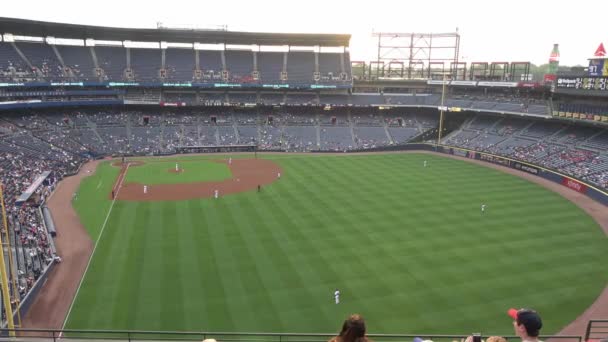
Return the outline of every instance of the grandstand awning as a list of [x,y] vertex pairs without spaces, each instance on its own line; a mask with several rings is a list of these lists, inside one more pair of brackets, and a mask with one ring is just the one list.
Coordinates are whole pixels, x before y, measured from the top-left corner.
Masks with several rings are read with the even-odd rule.
[[33,181],[31,185],[22,193],[16,201],[15,204],[19,206],[26,202],[47,177],[49,176],[51,172],[49,171],[45,171]]
[[190,43],[197,42],[207,44],[263,45],[322,46],[348,46],[351,34],[319,34],[242,32],[218,30],[186,29],[164,29],[120,28],[60,23],[0,17],[0,33],[10,33],[14,35],[41,37],[51,36],[59,38],[109,40],[122,41],[126,40],[139,41],[163,41],[181,43]]

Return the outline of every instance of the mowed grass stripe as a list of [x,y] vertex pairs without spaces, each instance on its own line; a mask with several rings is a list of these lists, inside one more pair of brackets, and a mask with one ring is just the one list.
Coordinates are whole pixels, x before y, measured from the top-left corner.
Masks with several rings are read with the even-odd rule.
[[[196,216],[192,215],[193,210],[197,210],[195,206],[195,201],[183,201],[176,204],[176,210],[177,220],[171,225],[171,229],[179,229],[180,231],[178,240],[179,244],[178,248],[182,251],[182,258],[177,260],[178,261],[176,265],[179,269],[179,285],[181,292],[181,310],[187,314],[181,315],[181,322],[180,330],[194,330],[198,331],[205,330],[205,324],[208,320],[208,315],[204,299],[204,282],[209,281],[203,271],[207,265],[200,263],[199,254],[205,255],[210,252],[205,248],[197,243],[195,237],[199,228],[193,220]],[[171,328],[175,328],[174,324]]]
[[[545,333],[562,327],[590,304],[608,280],[608,247],[606,238],[595,223],[580,210],[559,196],[515,177],[467,163],[431,155],[396,154],[392,155],[314,156],[269,156],[285,169],[283,179],[263,188],[262,193],[252,192],[196,201],[145,204],[151,211],[150,231],[145,235],[145,257],[142,279],[148,276],[178,278],[173,285],[181,293],[170,292],[176,306],[163,300],[162,279],[139,281],[140,298],[121,305],[135,304],[137,316],[133,329],[173,328],[177,330],[324,332],[335,331],[335,323],[351,312],[360,312],[366,316],[371,332],[392,333],[407,332],[464,333],[486,331],[500,334],[511,333],[510,325],[504,325],[506,308],[513,306],[531,306],[541,311],[545,319]],[[156,226],[163,220],[160,215],[174,218],[179,233],[165,237]],[[96,315],[115,316],[116,308],[109,309],[93,298]],[[184,315],[173,317],[160,309],[181,306]],[[333,289],[339,287],[343,293],[341,305],[333,305]],[[176,272],[169,270],[162,276],[157,268],[164,263],[174,263]],[[522,283],[535,284],[528,290],[522,291]],[[481,203],[488,204],[487,212],[481,215]],[[198,269],[198,274],[188,274],[188,269]],[[152,246],[164,245],[162,253]]]
[[117,238],[121,218],[130,216],[124,206],[114,206],[114,213],[108,220],[107,226],[112,228],[107,229],[99,244],[103,244],[106,248],[98,249],[96,252],[99,258],[94,257],[89,267],[89,272],[85,274],[79,295],[76,299],[73,310],[83,311],[82,315],[73,316],[69,317],[77,322],[86,322],[86,324],[102,326],[111,326],[111,315],[101,316],[96,315],[95,312],[86,310],[86,306],[91,303],[81,302],[80,298],[87,298],[91,301],[93,306],[100,306],[106,303],[117,303],[115,301],[119,288],[112,286],[103,286],[116,281],[116,277],[115,270],[121,268],[125,259],[124,254],[129,252],[129,249],[123,244],[124,240]]
[[[231,248],[235,268],[234,270],[239,276],[241,282],[241,286],[248,295],[240,298],[239,297],[229,298],[240,303],[242,318],[248,318],[253,317],[258,321],[271,325],[275,324],[280,326],[280,319],[277,315],[275,304],[272,300],[265,281],[263,279],[266,272],[275,272],[270,264],[266,263],[264,259],[258,254],[251,253],[251,238],[241,231],[244,228],[241,220],[237,220],[241,213],[237,213],[231,206],[236,206],[235,200],[227,197],[221,200],[215,201],[218,208],[218,213],[225,224],[224,229],[227,238],[228,246],[241,246],[241,248]],[[256,328],[252,324],[253,319],[237,319],[239,327],[247,331]]]
[[[249,194],[237,197],[227,197],[223,204],[229,216],[234,227],[235,240],[244,244],[246,248],[241,249],[242,257],[251,261],[251,265],[244,271],[248,278],[245,285],[254,295],[253,300],[249,302],[249,307],[254,313],[258,320],[264,321],[272,331],[282,331],[283,323],[283,318],[276,313],[285,311],[290,306],[290,295],[284,291],[291,288],[295,285],[288,279],[283,278],[283,261],[279,255],[279,249],[278,242],[272,239],[267,230],[269,225],[274,229],[286,229],[279,225],[271,226],[271,222],[265,221],[259,215],[256,209],[256,205],[251,200],[257,200],[262,195],[257,193],[249,193]],[[261,226],[261,222],[266,223]]]
[[[328,220],[319,214],[324,213],[317,207],[309,211],[308,206],[324,206],[320,203],[319,197],[308,189],[308,185],[298,186],[297,192],[306,192],[301,197],[293,195],[293,192],[273,192],[265,193],[262,200],[268,203],[269,211],[261,214],[272,217],[278,222],[282,222],[282,229],[278,229],[272,232],[280,236],[277,238],[290,243],[284,243],[280,246],[283,252],[289,259],[298,276],[304,279],[302,288],[298,288],[294,300],[306,312],[317,308],[318,314],[307,317],[309,326],[327,326],[327,324],[336,313],[336,309],[333,304],[333,289],[342,283],[339,277],[339,264],[325,255],[331,250],[318,242],[325,241],[331,241],[333,238],[331,230],[326,229]],[[298,310],[292,310],[293,314],[297,319]],[[305,164],[303,168],[310,169],[310,166]],[[301,202],[301,198],[308,199]],[[280,194],[290,195],[284,197]]]
[[225,272],[219,266],[223,260],[218,260],[218,254],[215,249],[227,248],[223,245],[218,246],[213,238],[214,234],[210,230],[222,229],[222,227],[209,226],[207,219],[207,211],[213,210],[211,202],[207,201],[188,201],[188,210],[192,219],[194,238],[197,253],[195,254],[196,264],[200,271],[200,278],[199,282],[200,288],[200,292],[189,293],[194,301],[204,309],[204,314],[200,319],[201,330],[206,331],[213,330],[234,331],[236,323],[230,311],[230,308],[227,304],[228,297],[235,292],[225,288],[223,276]]
[[162,206],[160,221],[155,223],[162,242],[159,252],[160,258],[160,263],[159,267],[160,271],[158,275],[161,286],[162,295],[159,299],[161,312],[161,317],[171,317],[171,320],[161,320],[161,330],[170,330],[175,327],[176,322],[183,324],[186,313],[183,308],[183,303],[188,294],[182,293],[182,282],[190,281],[188,274],[182,273],[180,264],[191,264],[191,254],[195,251],[184,250],[180,243],[180,238],[182,227],[177,225],[178,221],[176,205],[177,207],[178,202],[169,202]]
[[162,221],[163,210],[164,204],[156,202],[150,203],[139,203],[144,210],[144,215],[138,216],[137,224],[131,228],[144,231],[144,244],[141,251],[142,257],[141,262],[137,267],[141,269],[142,275],[139,279],[132,279],[138,289],[137,297],[133,300],[129,301],[130,304],[137,303],[137,307],[134,311],[135,315],[134,324],[126,329],[136,329],[137,326],[143,330],[153,330],[153,326],[159,328],[164,320],[172,320],[171,317],[162,316],[160,300],[163,295],[161,280],[159,279],[162,268],[162,262],[160,250],[164,242],[160,236],[159,227],[158,223]]
[[[296,222],[290,223],[289,213],[294,212],[290,209],[285,211],[286,204],[297,206],[302,209],[302,215],[309,214],[302,203],[279,197],[274,192],[264,193],[262,200],[268,204],[262,208],[269,209],[260,213],[270,219],[269,232],[278,243],[276,247],[285,265],[281,270],[290,278],[291,288],[289,292],[289,301],[293,306],[285,315],[284,321],[290,322],[302,314],[292,308],[298,307],[315,311],[316,315],[308,317],[302,322],[311,326],[315,326],[330,319],[333,315],[327,304],[331,303],[333,291],[339,282],[334,264],[324,256],[323,247],[315,244],[314,238],[318,233],[303,226]],[[323,228],[323,223],[320,219],[310,215],[307,221],[312,227]],[[319,303],[326,304],[321,306]]]
[[[146,232],[142,229],[127,229],[133,225],[142,226],[138,224],[147,218],[148,212],[147,207],[134,203],[120,203],[120,210],[112,215],[118,218],[118,223],[111,222],[110,228],[104,232],[104,238],[107,233],[113,246],[112,255],[118,260],[111,263],[112,268],[106,272],[106,288],[114,288],[117,292],[111,301],[113,308],[112,321],[105,324],[109,327],[119,327],[123,329],[134,325],[135,316],[138,309],[137,295],[139,290],[139,284],[130,280],[142,278],[142,268],[140,267],[143,257],[144,240]],[[133,304],[125,308],[122,303],[134,300]],[[120,287],[114,287],[110,285],[115,281],[124,285]]]
[[223,302],[226,307],[226,315],[232,316],[227,320],[223,320],[220,324],[217,330],[226,331],[232,331],[238,327],[239,321],[236,316],[242,317],[245,316],[249,322],[253,321],[255,318],[247,308],[243,302],[243,295],[246,294],[238,265],[241,262],[245,263],[251,260],[241,260],[235,258],[234,251],[236,249],[245,247],[232,245],[228,240],[226,231],[233,228],[223,224],[217,211],[219,205],[218,201],[204,200],[200,202],[204,208],[204,219],[203,223],[206,227],[213,250],[214,256],[213,260],[216,264],[218,278],[214,279],[209,279],[210,282],[217,282],[217,289],[222,288],[215,299]]

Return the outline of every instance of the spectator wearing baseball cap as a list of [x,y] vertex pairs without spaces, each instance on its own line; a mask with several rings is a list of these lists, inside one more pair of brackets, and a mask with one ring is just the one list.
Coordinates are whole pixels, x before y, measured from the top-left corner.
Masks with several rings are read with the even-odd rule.
[[529,309],[508,309],[508,315],[514,320],[513,324],[516,335],[517,335],[521,338],[523,342],[537,342],[540,340],[538,338],[540,330],[542,327],[542,321],[540,316],[535,310]]

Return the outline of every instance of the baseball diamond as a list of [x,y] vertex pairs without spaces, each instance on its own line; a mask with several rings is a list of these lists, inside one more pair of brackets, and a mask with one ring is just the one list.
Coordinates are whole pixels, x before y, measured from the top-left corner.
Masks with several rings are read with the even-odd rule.
[[[457,2],[379,3],[380,17],[357,3],[259,4],[237,0],[153,6],[109,1],[84,7],[55,1],[27,4],[7,2],[0,17],[0,303],[0,342],[22,339],[119,341],[288,342],[607,342],[608,334],[608,59],[604,44],[590,46],[606,20],[589,21],[584,29],[568,26],[568,35],[557,36],[552,25],[520,25],[521,18],[544,18],[547,23],[575,15],[570,6],[551,6],[550,12],[534,10],[536,3],[508,4],[493,12],[481,5],[462,12]],[[269,25],[267,32],[240,32],[227,29],[172,28],[158,22],[157,29],[119,27],[123,16],[135,27],[161,9],[163,20],[193,16]],[[419,19],[464,29],[441,33],[413,32]],[[373,25],[394,27],[391,32],[372,31],[374,43],[361,50],[361,33]],[[38,21],[57,14],[103,26]],[[318,33],[285,33],[301,22]],[[320,32],[331,26],[354,31],[353,35]],[[22,12],[38,20],[8,18]],[[605,13],[607,5],[597,3],[593,13]],[[478,58],[497,55],[495,62]]]

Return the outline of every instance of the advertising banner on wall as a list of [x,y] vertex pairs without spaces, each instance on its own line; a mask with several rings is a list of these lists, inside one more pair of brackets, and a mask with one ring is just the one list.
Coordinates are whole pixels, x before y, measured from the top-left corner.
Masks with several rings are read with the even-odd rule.
[[539,169],[535,167],[527,165],[517,162],[515,162],[513,166],[514,166],[515,169],[521,170],[532,174],[537,175],[539,174]]
[[570,178],[564,177],[563,177],[562,181],[562,185],[563,185],[569,188],[578,192],[583,193],[587,190],[587,186],[583,184],[576,180]]
[[480,157],[481,161],[482,160],[488,161],[493,163],[502,165],[506,166],[510,166],[510,161],[504,158],[503,158],[496,156],[481,154]]

